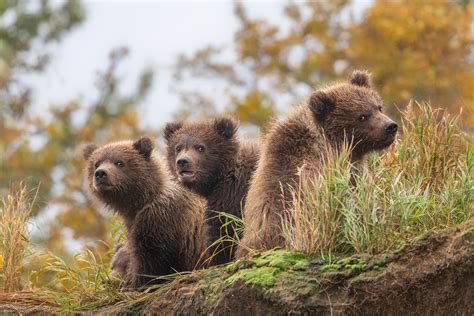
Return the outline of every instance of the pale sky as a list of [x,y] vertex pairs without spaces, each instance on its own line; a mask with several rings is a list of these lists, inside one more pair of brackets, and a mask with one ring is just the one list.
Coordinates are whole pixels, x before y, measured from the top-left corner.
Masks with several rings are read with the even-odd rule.
[[[27,79],[35,87],[34,106],[35,111],[42,111],[51,103],[61,104],[75,98],[86,101],[94,99],[95,94],[96,71],[105,69],[109,52],[115,47],[126,46],[130,48],[130,54],[121,67],[119,74],[124,80],[122,88],[134,87],[138,73],[145,67],[152,67],[155,71],[155,82],[144,105],[143,117],[148,125],[162,124],[171,118],[171,113],[175,111],[179,103],[178,97],[170,89],[173,84],[172,67],[179,53],[190,54],[208,44],[231,46],[233,39],[233,35],[238,26],[237,21],[233,14],[233,1],[85,1],[87,14],[84,23],[65,36],[59,45],[52,46],[53,57],[51,62],[44,73]],[[258,16],[275,21],[280,17],[285,1],[253,1],[244,3],[251,16]]]

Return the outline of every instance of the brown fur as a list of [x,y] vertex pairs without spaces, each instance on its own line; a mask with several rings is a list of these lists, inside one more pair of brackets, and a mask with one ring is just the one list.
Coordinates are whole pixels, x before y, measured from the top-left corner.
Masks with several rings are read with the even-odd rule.
[[[222,236],[221,229],[225,219],[217,217],[216,212],[224,212],[240,218],[242,217],[242,209],[248,189],[250,178],[256,167],[259,153],[256,146],[240,142],[236,137],[237,126],[232,120],[223,118],[208,122],[199,122],[186,124],[170,123],[165,127],[165,136],[168,146],[168,161],[170,169],[181,184],[207,199],[207,210],[206,215],[209,228],[209,240],[211,244]],[[212,258],[211,264],[220,264],[228,262],[233,258],[233,244],[229,241],[225,241],[219,245],[210,249],[210,254]],[[184,171],[195,172],[193,177],[182,177],[180,173]],[[233,227],[227,227],[229,236],[236,236]],[[189,161],[184,165],[179,165],[180,158]]]
[[126,286],[130,288],[140,288],[146,285],[157,282],[153,276],[161,276],[171,274],[177,271],[189,271],[195,268],[201,254],[205,251],[206,237],[204,226],[204,203],[196,196],[187,192],[174,182],[157,160],[152,156],[153,144],[149,137],[143,137],[134,142],[126,142],[112,143],[99,148],[94,145],[87,146],[84,151],[84,156],[87,160],[86,174],[91,195],[97,200],[119,214],[124,221],[127,231],[127,244],[119,249],[114,259],[117,274],[126,271]]
[[[352,143],[351,160],[357,164],[363,164],[366,156],[369,152],[385,148],[393,142],[396,132],[396,124],[382,112],[382,99],[372,87],[368,73],[356,70],[348,82],[336,84],[325,89],[314,92],[306,103],[299,106],[288,118],[274,124],[270,130],[262,147],[261,158],[251,183],[244,211],[245,232],[237,251],[236,257],[244,256],[250,249],[268,249],[285,246],[281,228],[281,221],[286,209],[290,209],[292,197],[290,187],[296,187],[298,183],[298,171],[304,165],[305,174],[310,176],[319,173],[328,148],[340,149],[343,141]],[[388,133],[387,129],[390,123],[395,132]]]
[[125,279],[127,274],[129,263],[130,253],[129,255],[128,247],[124,244],[121,243],[116,246],[114,254],[112,260],[110,278],[116,286],[120,285],[121,281]]

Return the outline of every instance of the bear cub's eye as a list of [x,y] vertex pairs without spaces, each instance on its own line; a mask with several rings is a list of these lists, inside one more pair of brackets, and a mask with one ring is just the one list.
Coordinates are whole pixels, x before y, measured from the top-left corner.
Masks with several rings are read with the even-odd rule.
[[379,106],[378,109],[380,112],[383,112],[383,110],[382,106]]
[[100,163],[101,162],[97,161],[94,163],[94,167],[97,169],[99,167]]
[[360,116],[359,117],[359,121],[363,122],[367,120],[369,117],[369,115],[362,115]]
[[179,153],[181,150],[182,149],[181,146],[177,146],[175,149],[176,153]]
[[203,152],[205,148],[204,147],[203,145],[198,145],[195,147],[197,151],[202,152]]
[[119,167],[123,167],[124,166],[124,162],[121,160],[117,160],[115,163],[116,166]]

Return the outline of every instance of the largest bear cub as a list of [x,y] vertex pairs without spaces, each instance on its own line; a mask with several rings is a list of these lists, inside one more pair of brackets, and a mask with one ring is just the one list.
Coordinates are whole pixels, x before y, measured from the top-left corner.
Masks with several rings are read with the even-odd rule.
[[286,211],[291,209],[291,187],[297,187],[299,171],[303,165],[306,175],[318,174],[326,157],[328,147],[339,149],[344,142],[352,143],[351,159],[356,164],[363,163],[366,155],[370,152],[386,148],[394,141],[398,125],[383,113],[383,104],[379,95],[372,87],[368,73],[361,71],[355,71],[348,82],[339,83],[313,93],[307,102],[299,106],[289,117],[273,125],[266,137],[259,162],[250,187],[244,210],[245,233],[237,251],[237,257],[244,255],[251,249],[268,249],[285,246],[285,241],[282,235],[282,220]]
[[218,215],[217,212],[227,213],[239,218],[243,217],[241,213],[251,176],[255,169],[259,154],[257,146],[240,142],[236,136],[237,126],[235,122],[226,118],[222,118],[211,121],[184,124],[178,123],[168,123],[164,132],[167,143],[168,159],[169,166],[177,180],[185,187],[195,192],[206,199],[208,211],[206,212],[207,222],[209,229],[209,242],[214,245],[210,248],[211,264],[220,264],[228,262],[232,259],[234,254],[233,241],[226,237],[220,238],[227,235],[233,238],[237,236],[232,225],[225,226],[226,218]]
[[91,195],[96,200],[119,214],[124,221],[127,231],[127,244],[119,249],[114,259],[114,263],[118,273],[126,273],[126,287],[131,288],[140,288],[156,281],[154,277],[172,274],[178,271],[190,271],[195,268],[206,248],[206,235],[204,219],[204,201],[177,185],[166,171],[152,155],[153,145],[150,138],[143,137],[134,142],[124,142],[112,143],[99,148],[91,143],[84,150],[84,156],[87,161],[86,174]]

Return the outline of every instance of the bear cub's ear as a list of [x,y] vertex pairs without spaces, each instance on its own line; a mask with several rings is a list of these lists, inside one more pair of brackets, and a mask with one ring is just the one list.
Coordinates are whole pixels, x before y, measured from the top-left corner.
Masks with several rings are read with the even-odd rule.
[[86,145],[83,149],[83,156],[85,160],[89,159],[89,158],[94,151],[98,148],[96,145],[91,143],[91,144]]
[[350,78],[350,83],[354,85],[357,85],[363,87],[370,87],[372,86],[370,76],[368,72],[364,70],[355,70],[352,74]]
[[226,139],[231,139],[236,134],[237,130],[237,124],[232,119],[226,118],[219,118],[221,119],[216,119],[214,122],[214,126],[218,133],[220,135]]
[[152,141],[148,136],[144,136],[134,142],[132,147],[136,150],[147,160],[149,159],[153,150],[154,146]]
[[310,98],[309,102],[309,106],[311,110],[315,116],[317,120],[321,122],[325,120],[330,113],[335,107],[336,103],[333,97],[322,91],[318,90],[313,93]]
[[178,123],[172,122],[174,123],[167,123],[165,128],[164,131],[164,135],[166,142],[168,142],[172,136],[177,131],[182,128],[183,124],[179,122]]

